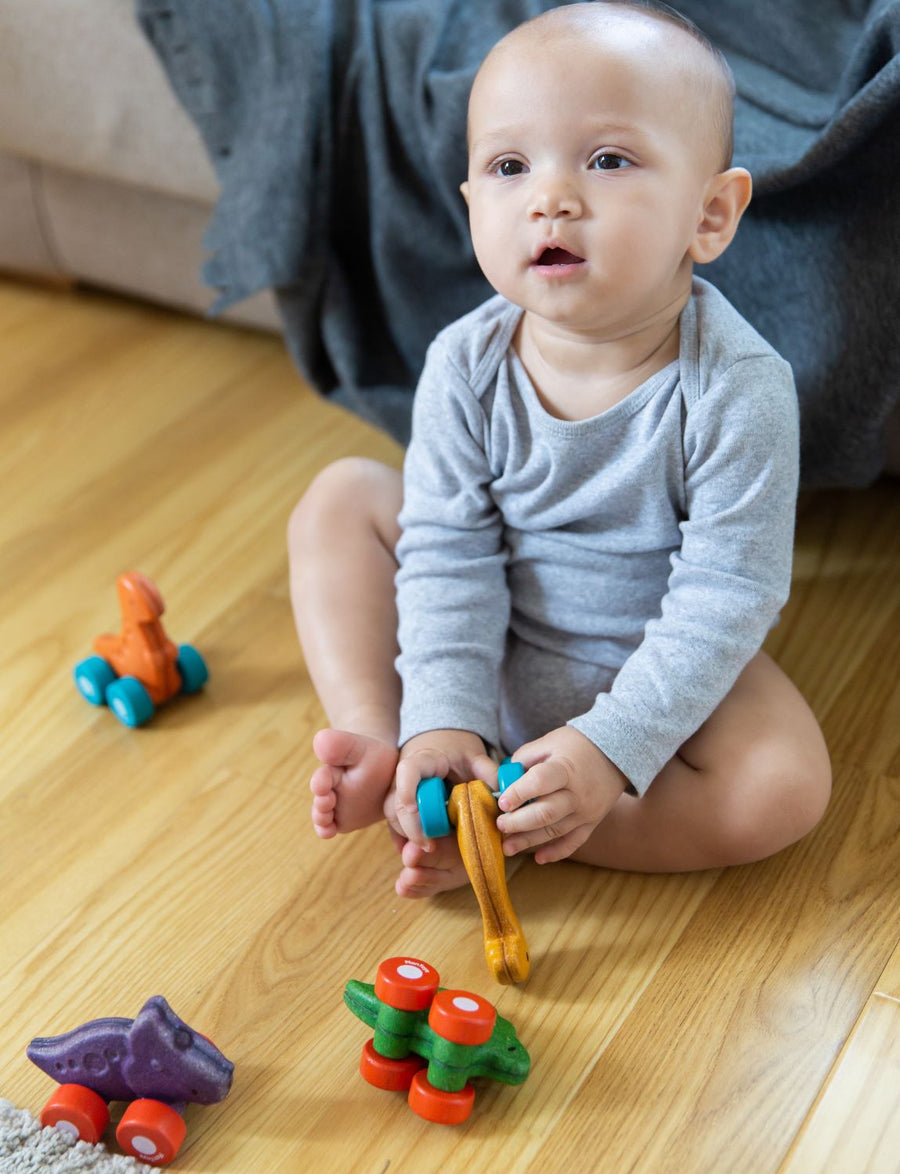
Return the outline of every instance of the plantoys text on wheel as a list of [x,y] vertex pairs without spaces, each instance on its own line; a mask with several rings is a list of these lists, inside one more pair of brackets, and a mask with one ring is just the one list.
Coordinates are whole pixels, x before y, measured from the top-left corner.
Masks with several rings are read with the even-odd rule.
[[74,680],[81,695],[93,705],[108,705],[119,720],[128,727],[142,726],[152,718],[156,708],[180,693],[197,693],[208,680],[208,669],[201,654],[190,645],[176,646],[168,637],[160,621],[165,608],[160,592],[152,581],[138,572],[129,572],[118,577],[117,588],[123,627],[118,635],[107,634],[97,637],[94,643],[96,655],[84,659],[74,667]]
[[359,1072],[371,1084],[384,1090],[407,1091],[409,1105],[421,1118],[441,1124],[460,1124],[469,1117],[476,1096],[471,1079],[483,1077],[513,1085],[525,1082],[531,1062],[511,1023],[499,1016],[491,1003],[468,991],[440,989],[438,972],[425,961],[397,956],[380,963],[374,985],[351,980],[344,990],[344,1001],[350,1010],[375,1031],[374,1037],[364,1045]]
[[149,998],[135,1019],[107,1018],[93,1020],[60,1036],[33,1039],[27,1049],[28,1058],[60,1084],[43,1108],[40,1118],[42,1126],[53,1126],[87,1143],[98,1143],[109,1121],[109,1101],[130,1101],[115,1132],[122,1150],[143,1162],[161,1166],[173,1161],[187,1133],[183,1113],[188,1103],[211,1104],[224,1100],[231,1088],[234,1066],[211,1041],[182,1022],[161,995]]

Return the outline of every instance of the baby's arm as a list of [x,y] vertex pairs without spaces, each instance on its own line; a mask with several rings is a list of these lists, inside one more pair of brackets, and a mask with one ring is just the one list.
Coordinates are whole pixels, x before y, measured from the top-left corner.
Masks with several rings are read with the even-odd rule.
[[627,776],[639,795],[643,795],[662,769],[717,708],[761,646],[789,592],[798,466],[797,405],[789,368],[782,360],[768,356],[737,362],[688,409],[683,432],[685,517],[681,523],[682,546],[671,555],[671,571],[659,615],[647,621],[642,641],[622,665],[608,693],[600,693],[591,709],[568,723],[597,745]]
[[485,449],[487,426],[483,407],[453,362],[442,338],[431,347],[414,403],[413,430],[404,465],[404,497],[400,520],[402,534],[397,549],[396,597],[400,654],[396,664],[403,685],[400,719],[401,762],[397,772],[397,820],[407,838],[424,841],[415,807],[415,790],[420,779],[436,775],[466,782],[480,773],[471,763],[480,756],[495,775],[496,769],[484,755],[485,743],[498,744],[499,674],[504,652],[510,609],[502,519],[491,492],[492,473]]
[[593,742],[571,726],[564,726],[516,750],[514,758],[526,768],[526,774],[501,795],[498,828],[504,836],[504,851],[508,856],[536,847],[535,860],[540,864],[561,860],[569,856],[582,845],[624,792],[629,780]]
[[[628,780],[641,795],[679,748],[713,712],[761,644],[789,590],[797,471],[797,407],[788,369],[781,360],[767,359],[736,366],[690,410],[685,429],[684,487],[687,512],[660,615],[647,623],[643,640],[622,667],[609,693],[600,694],[591,710],[514,754],[529,770],[501,804],[511,811],[498,824],[509,836],[507,852],[554,841],[537,855],[539,862],[564,858],[581,845],[623,792]],[[536,794],[541,798],[532,808],[518,806]]]

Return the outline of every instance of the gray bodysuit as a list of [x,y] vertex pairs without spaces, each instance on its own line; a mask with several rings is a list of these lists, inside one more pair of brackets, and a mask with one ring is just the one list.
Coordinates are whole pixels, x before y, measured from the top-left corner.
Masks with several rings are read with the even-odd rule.
[[509,751],[568,722],[604,751],[641,795],[685,740],[709,717],[764,640],[789,592],[798,471],[798,411],[791,369],[714,288],[697,277],[681,318],[679,358],[603,413],[577,422],[559,419],[544,409],[511,343],[523,311],[497,296],[446,329],[433,342],[415,399],[413,433],[405,461],[397,594],[402,683],[401,742],[432,728],[464,728]]

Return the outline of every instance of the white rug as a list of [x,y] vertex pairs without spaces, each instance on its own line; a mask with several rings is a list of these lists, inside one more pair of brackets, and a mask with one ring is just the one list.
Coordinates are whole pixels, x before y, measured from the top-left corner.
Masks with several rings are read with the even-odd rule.
[[0,1174],[146,1174],[151,1174],[156,1169],[125,1155],[109,1153],[103,1144],[93,1145],[80,1141],[76,1141],[53,1128],[42,1128],[39,1122],[28,1111],[16,1108],[10,1101],[0,1099]]

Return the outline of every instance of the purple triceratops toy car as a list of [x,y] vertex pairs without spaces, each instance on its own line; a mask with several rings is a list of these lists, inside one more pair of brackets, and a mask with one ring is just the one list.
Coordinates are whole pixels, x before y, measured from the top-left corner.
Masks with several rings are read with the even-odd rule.
[[153,1165],[166,1165],[174,1159],[187,1132],[182,1113],[188,1103],[211,1104],[224,1100],[231,1088],[234,1066],[208,1039],[181,1021],[161,995],[149,998],[135,1019],[99,1018],[59,1036],[33,1039],[27,1049],[28,1058],[60,1084],[41,1112],[41,1122],[64,1130],[92,1144],[99,1140],[109,1120],[109,1101],[130,1101],[115,1134],[124,1152]]

